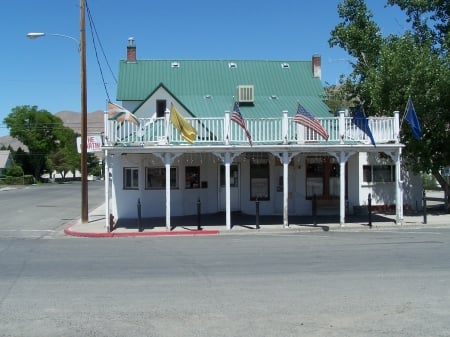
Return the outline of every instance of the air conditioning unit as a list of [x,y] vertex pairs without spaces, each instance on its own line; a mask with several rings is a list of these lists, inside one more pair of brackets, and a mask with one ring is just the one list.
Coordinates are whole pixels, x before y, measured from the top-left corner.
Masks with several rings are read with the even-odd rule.
[[239,103],[253,103],[254,101],[254,86],[252,85],[239,85],[237,89],[238,89],[238,99]]

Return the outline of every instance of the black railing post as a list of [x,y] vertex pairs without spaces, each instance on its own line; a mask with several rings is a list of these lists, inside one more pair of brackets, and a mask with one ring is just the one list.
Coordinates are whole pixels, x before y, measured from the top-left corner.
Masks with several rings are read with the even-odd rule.
[[197,203],[197,230],[202,230],[201,223],[201,203],[200,198],[198,198]]
[[317,224],[317,198],[315,194],[313,195],[312,204],[312,208],[313,224],[315,227]]
[[255,203],[256,210],[255,215],[256,213],[256,229],[260,229],[259,220],[259,201],[257,197]]
[[138,228],[139,232],[142,232],[143,230],[143,226],[141,216],[141,205],[140,198],[138,198],[137,206],[138,218]]
[[368,214],[369,224],[368,222],[369,227],[372,227],[372,200],[371,193],[369,193],[368,198]]
[[427,210],[426,193],[424,189],[423,191],[423,195],[422,199],[423,207],[423,215],[424,221],[423,219],[423,224],[427,224]]

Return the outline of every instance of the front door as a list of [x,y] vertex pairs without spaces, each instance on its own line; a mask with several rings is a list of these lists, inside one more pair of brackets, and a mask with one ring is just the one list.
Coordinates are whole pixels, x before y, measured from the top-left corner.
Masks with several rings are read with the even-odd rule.
[[[230,197],[231,211],[236,211],[240,210],[240,192],[239,183],[240,177],[239,166],[238,164],[230,165]],[[225,166],[220,164],[219,171],[219,211],[226,211],[226,199],[225,176]]]

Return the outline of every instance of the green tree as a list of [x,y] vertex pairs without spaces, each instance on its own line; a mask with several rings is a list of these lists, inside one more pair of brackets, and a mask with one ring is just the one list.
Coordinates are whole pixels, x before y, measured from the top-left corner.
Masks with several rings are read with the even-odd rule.
[[33,175],[34,177],[34,171],[33,166],[31,160],[31,156],[25,151],[20,147],[15,151],[13,153],[14,162],[18,165],[21,166],[23,170],[25,175]]
[[95,176],[100,176],[100,173],[101,169],[99,165],[99,158],[93,153],[88,153],[87,160],[87,166],[88,174],[91,174]]
[[378,58],[383,41],[379,26],[372,20],[373,15],[366,5],[364,0],[346,0],[342,3],[338,4],[338,16],[344,20],[332,30],[329,44],[332,48],[336,46],[345,50],[352,59],[350,63],[354,69],[347,79],[343,79],[343,88],[348,94],[349,98],[357,102],[366,100],[365,86],[370,69],[378,64]]
[[344,0],[338,7],[338,12],[343,22],[337,25],[331,33],[329,43],[331,47],[337,46],[343,48],[355,59],[352,72],[344,81],[345,89],[355,100],[355,104],[363,103],[367,115],[390,114],[397,109],[403,117],[407,101],[411,96],[422,127],[422,137],[419,141],[413,138],[406,122],[402,124],[401,141],[407,145],[403,151],[404,159],[416,172],[431,172],[443,187],[446,180],[439,174],[439,169],[449,164],[450,160],[449,144],[450,98],[448,94],[450,87],[450,70],[447,44],[448,38],[450,1],[396,0],[387,1],[389,5],[397,5],[407,13],[411,28],[399,36],[393,35],[382,37],[379,28],[372,20],[372,15],[363,0]]
[[47,166],[50,171],[55,171],[61,174],[64,180],[68,172],[70,171],[74,174],[78,168],[80,164],[80,156],[77,152],[76,139],[77,135],[73,130],[67,127],[62,127],[54,131],[58,140],[57,143],[58,144],[57,148],[48,155],[47,160]]
[[63,123],[61,119],[45,110],[38,110],[37,106],[16,106],[4,120],[4,122],[10,130],[10,135],[18,139],[28,147],[31,162],[34,170],[33,175],[38,180],[45,166],[47,155],[58,147],[58,140],[56,130],[63,128]]

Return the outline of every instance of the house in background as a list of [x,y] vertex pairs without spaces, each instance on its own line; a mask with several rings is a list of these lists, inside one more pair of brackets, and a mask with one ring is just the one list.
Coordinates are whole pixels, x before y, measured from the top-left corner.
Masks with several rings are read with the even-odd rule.
[[5,174],[5,172],[8,168],[13,166],[14,165],[14,161],[12,157],[11,152],[8,150],[0,150],[0,176]]
[[[315,199],[318,214],[337,214],[341,224],[345,224],[345,214],[353,212],[354,207],[366,205],[370,192],[373,205],[395,206],[398,222],[403,221],[403,203],[413,205],[420,196],[420,189],[414,190],[414,181],[405,179],[401,169],[401,152],[403,145],[399,143],[399,114],[367,119],[377,146],[372,144],[366,133],[352,123],[352,117],[343,112],[336,116],[330,112],[325,102],[325,94],[321,81],[321,57],[315,54],[310,61],[220,60],[137,60],[134,40],[130,37],[127,49],[127,59],[120,61],[117,99],[132,115],[128,120],[105,117],[105,174],[112,172],[111,184],[108,175],[105,180],[106,194],[111,196],[106,208],[108,219],[110,214],[116,219],[137,218],[136,206],[139,201],[142,206],[142,217],[165,217],[167,229],[171,229],[171,217],[196,214],[199,201],[203,213],[225,212],[224,226],[229,229],[233,226],[232,212],[255,214],[255,201],[260,202],[260,215],[280,215],[280,225],[289,226],[289,215],[310,215]],[[297,123],[296,116],[303,106],[328,133],[327,140],[315,127]],[[236,101],[251,139],[233,113]],[[197,134],[190,134],[186,128],[194,129]]]

